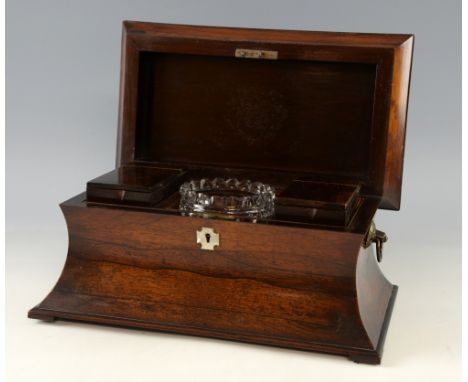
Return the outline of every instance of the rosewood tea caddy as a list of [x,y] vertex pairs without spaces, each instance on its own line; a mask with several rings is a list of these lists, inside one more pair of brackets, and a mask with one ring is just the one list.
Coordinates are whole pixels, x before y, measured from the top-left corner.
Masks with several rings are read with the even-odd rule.
[[[382,274],[378,265],[386,235],[374,227],[373,218],[378,208],[398,210],[400,206],[406,116],[413,43],[412,35],[338,33],[227,28],[124,22],[122,50],[117,166],[114,171],[89,181],[85,191],[61,204],[69,232],[69,250],[63,272],[50,294],[29,312],[29,317],[45,320],[66,319],[218,338],[342,355],[358,362],[379,364],[397,290]],[[189,186],[221,181],[224,187],[239,186],[260,190],[267,184],[274,207],[270,214],[244,218],[219,215],[184,213],[179,190],[185,182],[185,191],[200,195]]]

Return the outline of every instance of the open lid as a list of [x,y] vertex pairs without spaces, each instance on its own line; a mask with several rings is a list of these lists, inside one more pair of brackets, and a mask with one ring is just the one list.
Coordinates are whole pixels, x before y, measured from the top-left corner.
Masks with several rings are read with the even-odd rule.
[[399,209],[400,204],[406,117],[413,39],[412,35],[366,34],[268,30],[173,25],[136,22],[124,22],[122,56],[118,151],[117,165],[139,162],[161,163],[183,167],[198,166],[239,168],[293,172],[337,182],[361,184],[361,193],[381,198],[380,208]]

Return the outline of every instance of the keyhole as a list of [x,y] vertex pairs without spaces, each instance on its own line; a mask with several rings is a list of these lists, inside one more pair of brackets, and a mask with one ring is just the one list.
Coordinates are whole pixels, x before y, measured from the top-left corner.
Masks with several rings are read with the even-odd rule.
[[208,232],[206,235],[205,233],[206,242],[209,243],[211,238],[211,236]]

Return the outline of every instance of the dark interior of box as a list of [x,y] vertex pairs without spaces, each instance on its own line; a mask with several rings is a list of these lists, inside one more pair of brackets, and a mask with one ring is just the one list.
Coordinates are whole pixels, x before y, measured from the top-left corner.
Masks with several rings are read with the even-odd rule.
[[[176,212],[178,208],[178,186],[187,179],[218,177],[258,180],[272,184],[277,189],[277,213],[272,220],[343,226],[351,224],[364,203],[360,191],[373,181],[371,144],[383,144],[373,131],[373,117],[376,65],[356,63],[305,61],[295,60],[260,60],[229,57],[146,52],[140,55],[134,155],[134,162],[123,170],[118,170],[104,179],[98,178],[88,183],[88,201],[92,203],[119,203]],[[135,196],[133,201],[131,192],[146,193],[148,197]],[[166,190],[154,197],[157,188]],[[335,220],[337,210],[341,217]]]

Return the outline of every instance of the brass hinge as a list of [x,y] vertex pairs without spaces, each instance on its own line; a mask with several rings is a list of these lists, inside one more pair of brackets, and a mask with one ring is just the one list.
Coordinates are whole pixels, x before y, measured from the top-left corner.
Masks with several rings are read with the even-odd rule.
[[376,243],[376,252],[377,262],[381,262],[383,254],[383,245],[388,239],[386,233],[377,229],[374,222],[372,221],[367,233],[364,239],[364,243],[363,244],[364,248],[368,248],[372,243]]
[[266,59],[276,60],[278,57],[278,52],[276,51],[265,50],[245,49],[241,49],[239,48],[235,50],[235,57],[240,58]]

